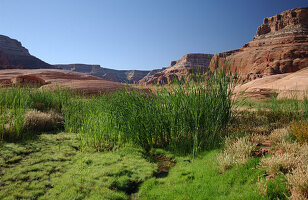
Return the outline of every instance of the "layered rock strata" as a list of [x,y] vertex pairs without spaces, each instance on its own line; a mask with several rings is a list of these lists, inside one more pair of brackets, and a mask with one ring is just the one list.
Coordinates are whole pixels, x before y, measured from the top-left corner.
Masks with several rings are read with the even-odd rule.
[[16,68],[35,69],[41,69],[39,68],[45,69],[52,68],[52,66],[45,62],[31,55],[28,50],[24,47],[22,45],[19,41],[15,40],[3,35],[0,35],[0,69],[12,69]]
[[143,70],[145,71],[137,70],[117,70],[105,68],[103,68],[99,65],[76,64],[75,64],[70,64],[66,65],[53,65],[57,68],[60,69],[69,70],[73,71],[86,73],[90,75],[99,77],[110,81],[128,83],[136,83],[149,73],[149,71]]
[[303,8],[298,8],[285,11],[272,17],[265,18],[262,25],[258,27],[256,35],[251,42],[245,44],[242,48],[232,51],[216,54],[211,61],[211,66],[215,66],[215,62],[219,61],[220,64],[223,57],[229,64],[232,72],[237,72],[243,80],[252,80],[270,75],[295,72],[308,66],[308,7]]

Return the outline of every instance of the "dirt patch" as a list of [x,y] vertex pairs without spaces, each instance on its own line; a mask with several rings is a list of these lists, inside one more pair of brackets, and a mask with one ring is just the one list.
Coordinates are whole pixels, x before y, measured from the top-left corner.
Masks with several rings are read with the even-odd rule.
[[174,167],[177,161],[165,155],[161,154],[154,154],[150,156],[152,160],[153,159],[156,162],[158,166],[158,170],[156,174],[155,175],[156,178],[163,178],[167,177],[169,172],[170,168]]
[[271,154],[274,153],[272,149],[272,146],[275,144],[271,141],[269,140],[265,140],[260,142],[256,145],[256,150],[252,151],[251,154],[252,157],[259,157],[263,156],[267,154]]

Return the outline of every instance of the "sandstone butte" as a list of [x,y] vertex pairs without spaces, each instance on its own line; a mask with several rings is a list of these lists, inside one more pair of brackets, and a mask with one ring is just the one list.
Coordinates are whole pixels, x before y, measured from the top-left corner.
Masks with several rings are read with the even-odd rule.
[[187,54],[183,56],[180,60],[176,61],[172,61],[169,67],[166,68],[153,70],[147,74],[144,78],[139,81],[139,84],[147,85],[150,84],[156,84],[158,83],[163,84],[167,84],[171,83],[174,79],[175,77],[179,79],[183,77],[188,75],[189,73],[198,72],[202,73],[206,70],[210,63],[211,59],[214,56],[211,54],[199,54],[193,53],[195,54]]
[[297,8],[285,11],[272,17],[264,18],[262,25],[258,27],[256,35],[251,42],[245,44],[242,48],[227,52],[216,54],[211,61],[211,68],[214,68],[218,58],[221,63],[222,58],[230,64],[230,68],[233,73],[237,72],[244,81],[252,80],[271,75],[295,72],[308,66],[308,7],[303,8]]
[[45,68],[45,69],[49,68],[53,68],[51,65],[31,55],[28,50],[24,47],[22,45],[19,41],[15,40],[3,35],[0,35],[0,69],[8,69],[21,68],[34,69]]

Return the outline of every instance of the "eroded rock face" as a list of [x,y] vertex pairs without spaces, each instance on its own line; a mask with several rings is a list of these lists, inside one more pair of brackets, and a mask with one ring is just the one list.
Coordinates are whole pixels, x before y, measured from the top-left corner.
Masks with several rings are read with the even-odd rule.
[[238,96],[244,95],[244,97],[249,97],[264,98],[271,97],[275,95],[278,99],[287,98],[296,98],[301,99],[308,98],[308,67],[293,73],[287,73],[274,75],[265,77],[251,81],[242,85],[239,85],[235,88],[234,93],[240,95]]
[[33,75],[21,75],[17,76],[11,79],[12,84],[15,85],[23,86],[26,85],[32,85],[41,86],[46,84],[46,81],[43,79],[37,76]]
[[74,64],[62,65],[58,64],[60,65],[53,65],[57,68],[60,69],[69,70],[73,71],[86,73],[90,75],[96,76],[102,78],[106,80],[117,82],[122,82],[127,83],[125,82],[132,83],[136,83],[145,76],[149,73],[149,71],[137,70],[117,70],[105,68],[103,68],[99,65],[76,64]]
[[31,69],[48,68],[52,68],[52,66],[45,62],[31,55],[30,54],[28,50],[24,47],[22,45],[19,41],[15,40],[3,35],[0,35],[0,69],[9,69],[20,68]]
[[251,80],[270,75],[294,72],[304,68],[308,66],[308,7],[303,8],[299,8],[288,10],[272,17],[265,18],[262,25],[258,27],[256,36],[254,37],[252,41],[246,44],[241,48],[237,50],[216,54],[213,58],[211,62],[212,65],[219,58],[224,57],[230,63],[232,72],[238,72],[243,80]]
[[212,54],[185,54],[180,60],[176,61],[172,61],[169,67],[161,69],[155,70],[153,70],[147,74],[144,78],[139,81],[140,84],[144,84],[146,85],[151,84],[155,84],[159,83],[164,84],[168,84],[172,82],[175,78],[180,79],[187,76],[191,73],[202,73],[206,71],[213,56]]

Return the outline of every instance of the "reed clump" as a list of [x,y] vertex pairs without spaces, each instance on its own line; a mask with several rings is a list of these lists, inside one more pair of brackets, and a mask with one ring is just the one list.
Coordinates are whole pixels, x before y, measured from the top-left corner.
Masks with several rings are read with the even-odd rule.
[[90,108],[87,116],[81,128],[81,139],[85,145],[93,145],[100,148],[120,145],[126,143],[132,143],[142,147],[147,151],[154,147],[167,149],[179,153],[195,153],[216,147],[219,143],[223,135],[223,130],[228,124],[231,118],[231,107],[234,105],[231,96],[235,83],[226,71],[221,70],[214,73],[209,73],[205,76],[199,76],[192,82],[179,81],[167,87],[155,91],[155,93],[149,93],[144,90],[139,90],[130,88],[117,92],[110,96],[97,99],[95,104],[91,104],[95,109]]
[[[214,72],[209,72],[205,75],[195,75],[193,80],[188,81],[184,80],[178,81],[167,87],[162,87],[152,93],[146,90],[129,87],[111,94],[86,97],[64,90],[51,91],[29,88],[13,88],[4,90],[0,95],[1,114],[0,123],[0,134],[2,139],[6,136],[17,139],[22,137],[25,133],[24,124],[33,129],[36,125],[38,131],[40,126],[47,127],[46,119],[50,119],[52,110],[59,114],[50,127],[57,127],[53,124],[61,124],[65,131],[78,133],[82,147],[93,147],[99,151],[118,147],[129,143],[139,146],[148,151],[152,148],[162,148],[179,153],[194,153],[213,148],[218,146],[223,136],[223,132],[230,121],[233,102],[231,96],[235,82],[226,69],[221,69]],[[11,132],[7,133],[3,131],[5,126],[9,126]],[[63,116],[64,120],[60,120],[59,116]],[[31,109],[35,111],[27,112]],[[9,109],[10,114],[6,113]]]

